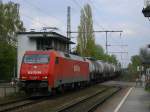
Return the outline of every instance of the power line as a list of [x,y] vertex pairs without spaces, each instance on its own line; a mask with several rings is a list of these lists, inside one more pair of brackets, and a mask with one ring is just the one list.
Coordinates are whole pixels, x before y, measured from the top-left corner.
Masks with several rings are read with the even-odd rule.
[[129,45],[125,44],[123,45],[119,44],[121,45],[117,44],[119,45],[114,45],[108,44],[108,46],[116,46],[127,47]]
[[[71,0],[81,9],[82,9],[81,5],[79,4],[77,0]],[[102,29],[104,30],[103,26],[98,23],[96,19],[95,20],[96,25],[97,25]],[[85,10],[83,10],[85,16],[87,17]],[[93,17],[95,18],[94,14]]]
[[[24,13],[22,13],[23,16],[33,21],[35,21],[35,18],[32,17]],[[39,21],[37,22],[41,24],[43,24],[41,25],[47,26],[47,25]],[[21,14],[20,17],[21,19]],[[12,0],[10,0],[10,1],[11,1]]]
[[[94,9],[95,7],[95,9],[98,13],[102,13],[100,12],[99,12],[97,7],[95,6],[93,2],[95,2],[90,0],[89,0],[91,4],[93,7]],[[97,22],[96,23],[97,25],[101,27],[102,27],[103,31],[104,29],[104,27]],[[94,15],[95,21],[96,19]]]
[[[35,21],[35,20],[36,19],[24,13],[22,13],[24,17],[27,17],[25,18],[29,19],[33,21]],[[42,25],[44,26],[41,26],[42,28],[47,27],[51,27],[46,24],[38,20],[36,20],[37,22],[41,24]],[[62,30],[61,30],[57,28],[57,31],[59,31],[63,34]],[[55,28],[57,27],[53,27],[51,28]]]
[[[118,30],[101,30],[103,31],[99,30],[94,30],[93,33],[106,33],[106,45],[105,43],[106,49],[106,54],[108,54],[108,34],[109,32],[113,33],[118,32],[122,33],[124,31],[120,30],[116,31]],[[72,31],[69,33],[88,33],[86,32],[82,32]]]
[[58,18],[51,15],[49,15],[49,11],[48,13],[47,11],[40,8],[31,2],[30,2],[27,0],[24,1],[31,6],[32,6],[39,11],[43,13],[45,13],[45,14],[55,18],[56,19]]
[[[32,17],[24,13],[21,14],[25,15],[23,16],[33,21],[35,21],[35,18]],[[36,20],[37,22],[44,26],[48,26],[46,24]]]
[[[101,25],[99,23],[96,18],[94,14],[93,13],[93,18],[95,22],[95,24],[99,27],[104,30],[105,28]],[[92,3],[90,4],[93,4],[92,1],[88,0]],[[94,5],[92,6],[96,9],[94,6]]]
[[122,53],[128,54],[128,52],[110,52],[108,53],[113,53],[124,54]]
[[[79,1],[73,0],[72,0],[81,10],[82,8],[82,6],[77,2]],[[83,10],[84,15],[87,17],[85,10]]]
[[[54,18],[54,19],[58,20],[57,17],[55,17],[51,15],[48,14],[50,13],[45,10],[43,10],[34,4],[30,2],[27,0],[25,0],[26,4],[27,4],[33,7],[39,11],[45,14],[46,15],[48,15]],[[63,23],[63,21],[60,22]],[[60,18],[59,19],[60,21]]]
[[82,8],[78,2],[79,1],[73,0],[72,0],[74,3],[82,9]]
[[[126,47],[129,45],[122,45],[124,44],[120,45],[121,44],[116,45],[112,45],[108,44],[108,35],[107,35],[109,32],[113,32],[111,33],[116,32],[120,32],[120,38],[121,36],[123,31],[119,31],[109,30],[104,30],[105,29],[100,25],[99,24],[96,20],[95,15],[94,17],[94,23],[96,23],[96,25],[103,29],[103,30],[104,31],[93,31],[93,33],[100,33],[105,32],[106,33],[106,44],[105,42],[106,50],[106,54],[108,54],[108,47],[113,46],[120,46],[122,49],[122,47]],[[90,0],[91,3],[93,7],[96,11],[99,11],[97,7],[92,3],[94,2]],[[78,0],[73,0],[73,1],[76,5],[82,9],[82,8],[78,2],[76,1]],[[122,58],[122,54],[126,53],[128,52],[111,52],[116,54],[117,53],[121,54],[121,56]],[[80,32],[78,32],[74,31],[76,32],[73,31],[69,33],[88,33],[83,31],[83,32],[78,31]],[[84,13],[85,13],[85,12],[84,11]],[[86,14],[85,15],[86,17]]]

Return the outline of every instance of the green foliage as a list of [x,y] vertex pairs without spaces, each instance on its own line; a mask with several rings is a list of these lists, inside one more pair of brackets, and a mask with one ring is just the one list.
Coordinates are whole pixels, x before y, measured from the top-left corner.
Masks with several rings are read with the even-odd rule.
[[78,43],[77,48],[77,52],[82,56],[94,56],[95,48],[95,42],[93,30],[93,23],[92,16],[92,12],[91,8],[89,4],[87,4],[87,6],[86,4],[82,10],[81,9],[80,25],[78,28],[78,40],[77,38]]
[[97,44],[95,46],[94,52],[95,50],[94,56],[93,57],[99,60],[103,60],[104,58],[104,49],[102,48],[103,47]]
[[105,57],[104,60],[109,62],[112,63],[116,64],[117,66],[118,62],[115,55],[106,55],[105,53]]
[[10,45],[3,41],[3,43],[1,40],[0,45],[0,80],[10,80],[13,74],[14,66],[15,64],[16,66],[16,49]]
[[137,66],[140,66],[141,64],[141,60],[139,55],[135,55],[131,57],[131,63],[129,63],[128,68],[128,78],[131,80],[135,80],[138,76],[140,74],[137,70]]
[[95,37],[93,31],[93,25],[92,14],[92,10],[89,4],[86,4],[82,10],[81,11],[80,24],[78,28],[78,34],[77,43],[78,41],[77,48],[77,53],[81,55],[81,56],[92,57],[97,58],[95,59],[107,61],[111,63],[117,64],[118,62],[115,56],[113,55],[109,55],[105,54],[103,49],[102,46],[98,45],[95,44]]
[[10,80],[12,76],[14,71],[14,67],[16,66],[16,45],[17,41],[16,36],[16,32],[20,31],[24,31],[23,23],[20,19],[19,12],[19,5],[15,3],[12,2],[4,3],[0,0],[0,80]]
[[140,66],[141,64],[141,60],[139,55],[134,55],[136,56],[132,56],[131,59],[132,65],[131,63],[132,70],[137,71],[137,66]]
[[0,40],[6,41],[10,44],[11,44],[15,45],[17,40],[16,39],[16,32],[20,31],[24,31],[25,30],[23,26],[23,22],[20,20],[19,11],[19,4],[13,3],[14,2],[3,3],[1,0],[0,3]]
[[135,81],[135,80],[137,77],[138,76],[133,73],[131,73],[131,70],[130,72],[128,68],[123,68],[125,69],[122,69],[121,73],[118,79],[124,81]]

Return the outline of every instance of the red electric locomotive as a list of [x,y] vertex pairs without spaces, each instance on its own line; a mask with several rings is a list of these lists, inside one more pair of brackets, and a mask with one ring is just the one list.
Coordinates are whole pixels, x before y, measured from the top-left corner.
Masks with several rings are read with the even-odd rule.
[[27,93],[35,93],[42,92],[42,94],[44,93],[51,92],[51,91],[56,89],[57,88],[61,88],[67,86],[74,86],[79,85],[82,83],[88,83],[89,79],[89,64],[84,58],[77,56],[61,52],[52,50],[48,51],[26,51],[23,58],[20,71],[20,84],[19,82],[20,89],[24,90]]

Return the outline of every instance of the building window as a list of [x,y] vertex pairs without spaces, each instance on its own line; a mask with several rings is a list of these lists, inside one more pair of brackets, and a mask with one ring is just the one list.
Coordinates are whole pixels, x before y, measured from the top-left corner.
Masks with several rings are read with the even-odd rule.
[[37,45],[37,50],[47,50],[52,49],[52,41],[49,39],[37,39],[36,43]]

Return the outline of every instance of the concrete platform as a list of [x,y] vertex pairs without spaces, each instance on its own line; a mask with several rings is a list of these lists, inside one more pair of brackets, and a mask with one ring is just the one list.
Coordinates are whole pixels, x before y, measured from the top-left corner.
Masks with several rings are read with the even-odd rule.
[[135,86],[135,82],[131,82],[119,81],[108,81],[103,83],[100,85],[113,86],[118,86],[127,87],[131,87]]
[[104,103],[97,108],[95,112],[114,112],[114,111],[118,105],[121,101],[122,99],[128,91],[129,89],[130,88],[126,88],[122,89],[119,93],[116,94]]
[[138,88],[133,88],[131,92],[121,107],[118,112],[150,112],[150,93],[146,92],[143,88],[136,87]]
[[102,85],[113,86],[120,86],[124,88],[120,91],[120,92],[116,94],[111,98],[108,100],[103,104],[98,107],[95,112],[150,112],[150,93],[146,92],[141,86],[134,87],[137,85],[133,82],[129,82],[115,81],[107,81],[109,82],[102,83]]

